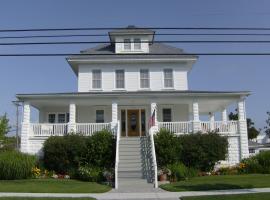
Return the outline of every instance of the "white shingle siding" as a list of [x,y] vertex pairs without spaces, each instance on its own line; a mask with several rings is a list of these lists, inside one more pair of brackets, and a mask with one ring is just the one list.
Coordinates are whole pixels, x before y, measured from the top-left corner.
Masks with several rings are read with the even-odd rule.
[[112,91],[116,90],[115,83],[115,70],[120,69],[125,69],[125,91],[136,91],[140,90],[140,69],[148,69],[150,77],[150,90],[157,91],[164,90],[164,80],[163,69],[173,69],[174,87],[175,90],[188,90],[187,77],[187,72],[188,70],[184,64],[164,64],[105,64],[99,65],[101,64],[89,65],[82,65],[79,67],[78,78],[78,92],[88,92],[94,90],[92,87],[92,69],[101,69],[102,73],[102,91]]

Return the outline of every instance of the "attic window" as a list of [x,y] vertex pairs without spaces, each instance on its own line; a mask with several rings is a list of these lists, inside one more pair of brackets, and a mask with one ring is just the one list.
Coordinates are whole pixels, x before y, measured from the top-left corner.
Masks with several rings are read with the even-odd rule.
[[134,41],[134,50],[141,50],[141,39],[137,38],[135,38]]
[[131,40],[129,39],[124,39],[124,50],[129,50],[130,52],[131,48]]

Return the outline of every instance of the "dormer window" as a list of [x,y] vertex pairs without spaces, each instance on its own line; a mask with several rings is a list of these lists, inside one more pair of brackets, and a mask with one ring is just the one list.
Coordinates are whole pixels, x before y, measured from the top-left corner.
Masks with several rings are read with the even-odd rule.
[[124,39],[124,50],[126,51],[130,51],[131,49],[131,40],[129,39]]
[[141,50],[141,39],[139,38],[135,38],[134,41],[134,50]]

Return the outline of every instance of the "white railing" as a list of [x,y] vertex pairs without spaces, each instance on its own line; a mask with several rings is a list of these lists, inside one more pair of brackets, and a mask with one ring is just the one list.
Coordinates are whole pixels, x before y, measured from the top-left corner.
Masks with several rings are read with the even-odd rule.
[[115,160],[116,158],[115,163],[115,189],[118,189],[118,173],[119,157],[119,150],[120,134],[120,121],[118,121],[117,124],[116,139],[116,153]]
[[154,171],[154,187],[157,188],[158,188],[158,174],[157,165],[156,156],[155,149],[154,136],[154,132],[153,128],[155,127],[151,127],[149,130],[149,134],[151,143],[151,147],[152,159]]
[[[212,122],[208,121],[201,121],[200,124],[200,131],[204,133],[213,131],[218,133],[225,134],[234,134],[238,132],[238,121],[225,121],[227,122],[221,121],[216,121]],[[158,122],[158,127],[159,129],[164,128],[170,131],[171,132],[178,134],[184,134],[191,133],[193,132],[193,128],[192,121],[188,121],[186,122]]]
[[46,137],[53,136],[62,136],[68,133],[68,124],[66,123],[51,124],[49,123],[31,123],[30,126],[30,131],[32,136],[42,136]]
[[164,128],[174,133],[182,134],[182,133],[184,134],[193,132],[192,131],[192,123],[191,121],[187,121],[185,122],[158,122],[158,127],[159,129]]
[[86,136],[89,136],[98,131],[105,130],[110,130],[111,128],[111,127],[110,123],[76,123],[76,133],[79,133]]

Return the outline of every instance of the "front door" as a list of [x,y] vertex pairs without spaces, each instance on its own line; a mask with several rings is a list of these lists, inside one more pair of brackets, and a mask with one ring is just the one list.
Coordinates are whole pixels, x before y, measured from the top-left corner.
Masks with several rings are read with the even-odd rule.
[[137,109],[135,110],[127,110],[127,124],[128,136],[140,136],[140,129],[139,114],[139,110]]

